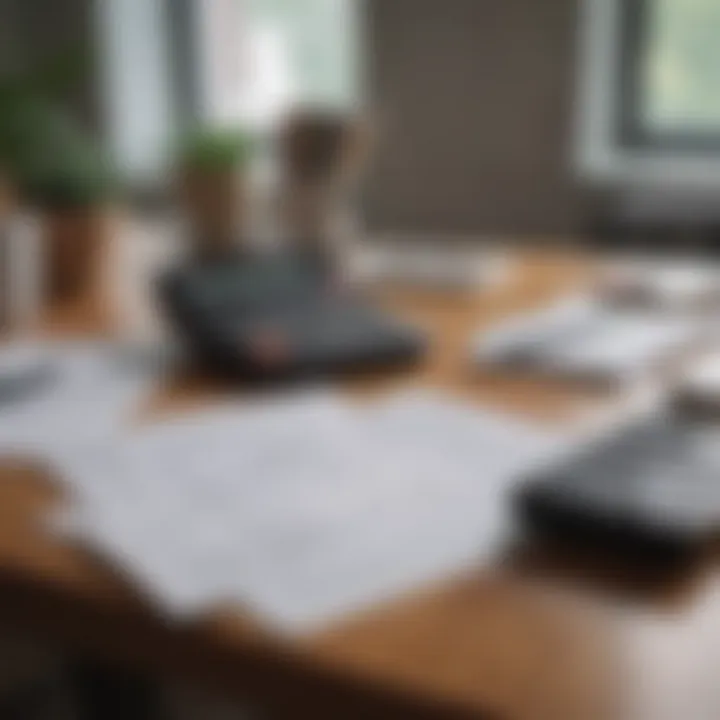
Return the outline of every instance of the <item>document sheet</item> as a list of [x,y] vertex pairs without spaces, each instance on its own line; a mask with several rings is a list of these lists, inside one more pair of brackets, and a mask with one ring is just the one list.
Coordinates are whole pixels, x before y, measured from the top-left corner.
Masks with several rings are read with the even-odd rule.
[[585,379],[620,384],[645,380],[670,359],[707,337],[711,329],[707,321],[695,317],[619,310],[589,299],[571,298],[548,308],[524,316],[478,334],[473,343],[472,352],[477,364],[513,370],[521,370],[571,379]]
[[230,404],[134,432],[66,458],[58,470],[71,499],[64,529],[107,555],[164,610],[174,617],[185,618],[223,603],[240,604],[276,628],[301,632],[487,560],[496,551],[508,527],[506,494],[518,476],[562,451],[567,441],[555,435],[438,395],[405,393],[370,405],[353,405],[327,391],[315,391],[273,400]]

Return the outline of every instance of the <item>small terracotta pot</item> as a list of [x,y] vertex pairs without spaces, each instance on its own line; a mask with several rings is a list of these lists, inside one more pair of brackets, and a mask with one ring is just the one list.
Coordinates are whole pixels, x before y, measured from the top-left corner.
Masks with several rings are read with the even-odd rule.
[[247,204],[244,178],[236,169],[206,170],[195,168],[186,168],[181,175],[180,186],[181,199],[189,220],[196,253],[203,255],[228,252],[236,246],[242,234],[242,223]]
[[18,205],[18,199],[14,184],[7,175],[0,170],[0,223],[6,222],[9,218],[13,216],[17,209]]
[[14,185],[8,176],[0,168],[0,335],[10,331],[12,323],[12,301],[10,295],[11,276],[13,269],[11,240],[10,236],[11,230],[11,222],[16,213],[18,204],[17,196]]
[[73,300],[79,300],[90,296],[96,288],[102,268],[102,262],[110,240],[112,215],[108,207],[101,206],[85,208],[47,211],[44,220],[44,233],[46,249],[46,289],[50,302]]

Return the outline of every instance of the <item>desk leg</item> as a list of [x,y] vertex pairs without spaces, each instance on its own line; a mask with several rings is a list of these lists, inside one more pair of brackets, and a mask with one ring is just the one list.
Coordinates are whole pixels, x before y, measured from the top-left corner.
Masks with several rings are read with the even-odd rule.
[[87,660],[75,660],[69,668],[68,679],[77,707],[79,720],[156,720],[162,719],[161,711],[160,694],[157,684],[150,678],[133,673],[125,669],[107,666],[100,663]]

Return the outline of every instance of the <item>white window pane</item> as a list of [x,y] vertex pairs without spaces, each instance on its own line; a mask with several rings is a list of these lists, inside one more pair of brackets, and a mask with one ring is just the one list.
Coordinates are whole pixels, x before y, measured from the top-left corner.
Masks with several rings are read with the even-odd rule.
[[248,51],[246,59],[248,69],[244,105],[250,118],[256,121],[270,122],[291,104],[298,102],[310,102],[342,107],[352,106],[358,100],[357,59],[357,42],[358,30],[356,14],[358,0],[244,0],[244,27]]
[[103,0],[96,5],[98,28],[102,51],[102,86],[109,130],[111,151],[120,173],[129,179],[142,182],[151,182],[162,176],[166,164],[173,124],[173,104],[169,58],[168,22],[165,3],[160,0]]
[[644,75],[643,121],[646,128],[653,132],[720,131],[720,0],[654,0],[649,3],[651,23]]

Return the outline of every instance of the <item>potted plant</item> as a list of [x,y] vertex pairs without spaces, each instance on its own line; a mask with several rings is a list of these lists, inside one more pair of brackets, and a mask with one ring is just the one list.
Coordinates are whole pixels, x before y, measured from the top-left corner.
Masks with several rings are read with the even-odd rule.
[[73,126],[69,116],[56,104],[37,95],[22,84],[0,81],[0,330],[14,332],[31,322],[41,304],[41,280],[46,262],[37,245],[40,240],[31,229],[35,222],[24,213],[27,198],[24,194],[23,180],[35,157],[55,157],[56,147],[62,147]]
[[189,134],[181,144],[178,164],[181,200],[189,221],[195,249],[201,256],[227,252],[233,248],[242,232],[248,204],[246,170],[252,154],[253,143],[249,134],[242,129],[214,129],[206,128]]
[[4,79],[0,84],[0,223],[4,223],[12,216],[18,204],[17,176],[18,164],[28,145],[27,138],[31,133],[27,115],[28,99],[25,95],[14,83]]
[[4,167],[0,166],[0,229],[13,213],[16,206],[16,200],[15,187],[11,179],[11,175]]
[[39,153],[22,169],[21,182],[24,194],[41,213],[44,231],[45,246],[46,288],[52,301],[81,299],[91,292],[98,277],[101,264],[109,242],[111,229],[111,204],[114,186],[107,164],[98,149],[85,137],[79,135],[74,137],[69,136],[50,153]]
[[63,143],[68,135],[74,131],[74,123],[65,108],[66,101],[85,74],[88,66],[86,48],[74,44],[45,54],[31,64],[9,65],[0,74],[0,220],[10,216],[22,200],[19,176],[27,165],[31,156],[44,152],[54,152],[54,148]]

